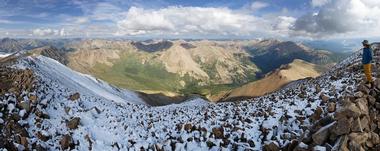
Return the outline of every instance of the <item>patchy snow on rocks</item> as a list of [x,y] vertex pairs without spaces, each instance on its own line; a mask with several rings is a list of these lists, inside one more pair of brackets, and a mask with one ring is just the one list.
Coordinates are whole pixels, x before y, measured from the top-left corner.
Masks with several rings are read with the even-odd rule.
[[[37,80],[35,94],[38,102],[31,111],[23,114],[30,114],[25,118],[28,134],[27,143],[22,146],[32,149],[41,148],[52,150],[74,149],[79,150],[227,150],[291,150],[296,147],[309,149],[324,150],[326,146],[313,146],[302,142],[297,143],[299,139],[312,131],[312,126],[326,116],[331,115],[334,111],[330,102],[338,102],[341,97],[354,92],[355,87],[362,75],[356,69],[361,64],[357,62],[360,55],[356,54],[336,66],[330,71],[315,79],[304,79],[274,93],[261,97],[236,102],[210,103],[200,99],[193,99],[180,104],[175,104],[158,107],[147,106],[137,95],[130,91],[117,89],[95,78],[75,72],[53,60],[42,56],[22,58],[15,67],[32,70]],[[12,112],[18,109],[11,103],[7,103],[2,111]],[[324,134],[323,128],[319,133]]]

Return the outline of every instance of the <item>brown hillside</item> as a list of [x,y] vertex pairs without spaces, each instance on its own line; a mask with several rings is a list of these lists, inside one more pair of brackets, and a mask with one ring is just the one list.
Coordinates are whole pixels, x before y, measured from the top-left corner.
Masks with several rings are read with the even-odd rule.
[[233,100],[234,98],[249,97],[254,97],[261,96],[268,93],[273,92],[279,89],[289,83],[296,80],[303,79],[309,77],[315,77],[319,76],[322,68],[316,65],[302,60],[296,59],[291,63],[280,68],[270,73],[264,78],[258,81],[252,82],[235,89],[229,92],[225,92],[225,93],[218,96],[211,97],[214,101],[219,100],[224,101]]

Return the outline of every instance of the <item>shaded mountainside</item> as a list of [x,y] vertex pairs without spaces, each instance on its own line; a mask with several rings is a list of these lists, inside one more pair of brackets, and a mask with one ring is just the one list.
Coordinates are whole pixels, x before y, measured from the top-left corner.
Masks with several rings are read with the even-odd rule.
[[232,90],[218,95],[220,96],[213,96],[211,97],[213,101],[231,101],[239,99],[256,97],[264,95],[275,91],[288,84],[293,81],[308,78],[314,78],[320,75],[325,69],[321,66],[320,66],[300,60],[296,59],[291,63],[287,65],[284,65],[274,71],[270,73],[262,79],[242,86]]
[[289,41],[285,42],[271,42],[274,43],[265,47],[247,47],[247,50],[253,55],[252,60],[261,70],[262,68],[262,73],[265,74],[278,68],[282,65],[291,63],[295,59],[299,59],[316,64],[327,64],[336,62],[342,58],[347,57],[347,55],[341,54],[336,54],[331,52],[320,50],[314,50],[301,44],[299,44],[292,42]]
[[[329,71],[314,79],[306,79],[276,92],[261,97],[233,103],[209,103],[199,99],[190,100],[185,103],[158,107],[154,107],[128,102],[113,101],[108,99],[100,93],[96,94],[91,93],[77,94],[78,90],[61,83],[57,78],[51,76],[43,70],[38,61],[41,57],[27,57],[16,60],[16,64],[9,66],[2,66],[0,73],[0,80],[7,80],[6,85],[1,85],[0,102],[0,148],[6,148],[10,150],[24,149],[61,150],[67,149],[86,150],[230,150],[263,150],[267,151],[314,150],[379,150],[379,127],[379,97],[380,81],[376,80],[375,89],[370,90],[364,83],[360,58],[360,54],[356,54],[333,67]],[[377,65],[379,54],[375,52]],[[380,77],[375,72],[373,76]]]
[[18,39],[4,38],[0,40],[0,52],[7,53],[13,53],[19,51],[29,50],[41,47],[48,46],[52,46],[60,48],[63,48],[65,44],[73,42],[77,40],[78,39]]
[[42,47],[33,49],[27,53],[31,53],[35,55],[42,55],[53,59],[65,65],[66,64],[68,63],[67,58],[65,54],[66,52],[55,47],[51,46],[46,46]]

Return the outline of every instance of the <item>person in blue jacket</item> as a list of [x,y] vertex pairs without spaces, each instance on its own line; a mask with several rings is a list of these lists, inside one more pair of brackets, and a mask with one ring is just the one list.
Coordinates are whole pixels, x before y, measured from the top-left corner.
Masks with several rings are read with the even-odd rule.
[[372,72],[371,70],[372,68],[371,64],[372,60],[372,48],[371,50],[370,45],[367,39],[362,42],[363,46],[362,62],[363,66],[365,75],[367,79],[366,85],[367,84],[371,84],[371,88],[373,85]]

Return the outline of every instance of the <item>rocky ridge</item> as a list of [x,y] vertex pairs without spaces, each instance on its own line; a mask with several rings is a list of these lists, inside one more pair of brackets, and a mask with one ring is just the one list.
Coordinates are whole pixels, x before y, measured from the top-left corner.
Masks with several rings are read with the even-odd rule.
[[[81,94],[60,83],[38,70],[39,66],[38,62],[33,61],[32,57],[20,58],[16,64],[12,66],[3,67],[2,80],[11,79],[17,79],[7,83],[15,83],[16,92],[9,86],[2,86],[0,117],[5,126],[1,128],[3,143],[0,147],[10,150],[24,149],[29,150],[63,150],[67,149],[86,150],[182,150],[218,150],[222,149],[233,150],[333,150],[339,148],[374,150],[378,147],[377,139],[378,127],[377,109],[378,91],[369,89],[361,82],[363,78],[359,54],[355,54],[339,64],[323,75],[315,79],[306,79],[298,82],[286,88],[265,96],[234,103],[209,103],[199,99],[191,100],[185,103],[160,107],[150,107],[145,105],[129,103],[119,103],[99,97],[86,94]],[[22,102],[31,102],[29,107]],[[356,122],[361,124],[346,124]],[[22,77],[20,79],[11,77]]]
[[[310,130],[306,131],[299,141],[302,142],[297,146],[295,146],[295,150],[306,150],[312,148],[318,148],[328,150],[351,151],[380,150],[380,139],[379,135],[380,131],[380,85],[380,79],[377,79],[373,87],[365,83],[360,74],[356,74],[355,77],[356,84],[353,90],[343,92],[343,95],[336,100],[329,98],[325,98],[328,107],[321,111],[324,113],[314,113],[320,115],[317,122],[313,124]],[[345,73],[341,73],[336,76],[336,78],[340,78],[341,74],[351,74],[362,70],[360,66],[360,62],[357,60],[356,64],[348,66]],[[378,49],[374,51],[376,60],[375,67],[379,67],[379,51]],[[379,77],[378,73],[374,74]]]
[[33,74],[33,71],[29,69],[22,70],[5,67],[0,67],[0,100],[1,98],[0,107],[0,148],[5,148],[9,150],[22,150],[26,149],[30,146],[39,147],[34,144],[29,141],[31,141],[29,137],[30,135],[27,131],[28,126],[25,120],[31,114],[40,112],[35,106],[40,102],[37,102],[37,97],[35,93],[36,87],[36,81]]

